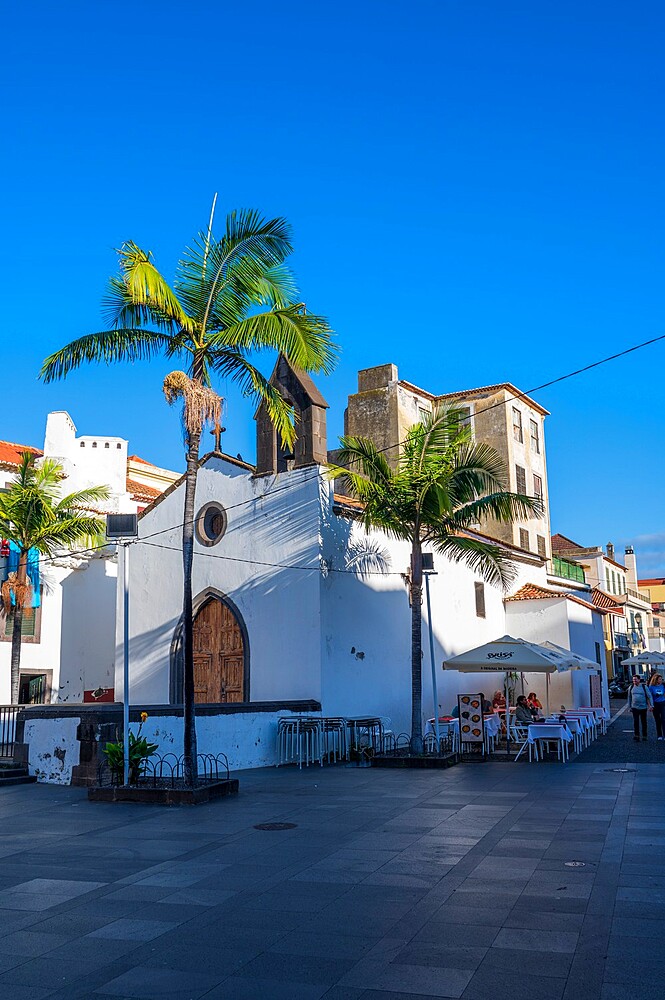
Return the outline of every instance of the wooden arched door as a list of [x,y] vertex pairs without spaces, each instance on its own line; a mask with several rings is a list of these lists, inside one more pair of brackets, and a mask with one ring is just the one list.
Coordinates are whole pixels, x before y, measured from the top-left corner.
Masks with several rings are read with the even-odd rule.
[[194,677],[195,697],[196,703],[214,703],[243,702],[245,698],[244,682],[245,662],[243,636],[240,626],[232,610],[221,599],[211,598],[201,608],[194,619],[193,630]]

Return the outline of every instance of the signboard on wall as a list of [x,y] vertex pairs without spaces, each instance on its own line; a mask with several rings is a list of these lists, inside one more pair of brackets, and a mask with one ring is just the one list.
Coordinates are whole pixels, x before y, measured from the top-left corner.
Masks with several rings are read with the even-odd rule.
[[602,707],[602,695],[601,678],[598,672],[590,675],[590,701],[589,703],[591,707]]
[[484,727],[482,706],[483,702],[483,694],[458,694],[458,704],[461,742],[484,744]]

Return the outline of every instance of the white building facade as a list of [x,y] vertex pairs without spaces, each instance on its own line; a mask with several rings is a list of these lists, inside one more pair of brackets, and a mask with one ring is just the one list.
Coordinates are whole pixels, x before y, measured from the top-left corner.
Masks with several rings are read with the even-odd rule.
[[[26,611],[21,656],[20,702],[25,703],[74,703],[93,700],[112,701],[114,696],[115,614],[117,570],[117,556],[114,546],[106,546],[95,552],[65,551],[51,558],[40,557],[40,606]],[[75,425],[67,412],[58,411],[48,414],[43,449],[0,441],[0,490],[11,484],[22,453],[26,450],[61,463],[65,473],[61,488],[63,494],[105,484],[111,491],[110,499],[99,505],[100,513],[113,512],[136,513],[156,498],[176,474],[153,466],[135,456],[127,458],[127,441],[119,437],[77,436]],[[0,704],[8,704],[10,697],[11,619],[0,619]],[[6,579],[7,560],[0,557],[0,579]],[[83,542],[77,549],[85,549]]]

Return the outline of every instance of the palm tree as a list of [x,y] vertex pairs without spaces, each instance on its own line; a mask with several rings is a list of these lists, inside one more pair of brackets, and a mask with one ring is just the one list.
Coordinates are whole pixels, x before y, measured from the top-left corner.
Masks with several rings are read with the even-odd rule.
[[183,648],[184,670],[183,695],[185,776],[188,784],[196,784],[196,745],[193,654],[192,569],[194,539],[194,506],[201,434],[204,423],[220,413],[211,396],[211,376],[227,377],[239,385],[247,396],[264,403],[271,420],[284,443],[292,446],[295,436],[293,409],[250,361],[251,354],[268,349],[282,353],[290,363],[308,372],[331,372],[337,353],[326,319],[308,312],[299,296],[292,273],[285,261],[292,251],[291,228],[283,217],[267,220],[250,210],[229,213],[222,238],[213,238],[214,200],[209,225],[180,260],[172,287],[154,265],[152,255],[129,241],[119,250],[120,274],[111,279],[106,304],[109,329],[79,338],[45,360],[40,376],[47,382],[61,378],[85,362],[137,361],[163,353],[169,358],[185,358],[187,372],[175,372],[164,381],[168,401],[183,399],[186,440],[186,472],[183,529]]
[[47,557],[82,541],[102,539],[105,521],[94,514],[90,506],[109,497],[108,487],[93,487],[59,498],[61,482],[65,475],[62,467],[56,461],[45,459],[37,467],[35,454],[26,452],[22,455],[17,475],[5,492],[0,493],[0,535],[18,547],[19,558],[17,571],[11,574],[1,587],[1,610],[6,616],[13,615],[11,662],[11,704],[18,704],[23,611],[32,605],[34,583],[27,574],[29,551],[34,550]]
[[330,468],[330,477],[344,476],[351,491],[364,505],[361,517],[366,529],[379,528],[390,536],[409,542],[411,547],[409,590],[411,608],[412,748],[418,753],[422,746],[421,702],[422,698],[422,548],[428,544],[452,561],[464,563],[491,583],[507,587],[514,575],[513,566],[500,546],[475,537],[469,530],[487,518],[508,524],[519,517],[539,516],[543,505],[533,497],[511,493],[506,490],[507,479],[502,460],[489,445],[474,442],[460,410],[440,405],[432,414],[408,431],[394,470],[369,438],[342,437],[337,466]]

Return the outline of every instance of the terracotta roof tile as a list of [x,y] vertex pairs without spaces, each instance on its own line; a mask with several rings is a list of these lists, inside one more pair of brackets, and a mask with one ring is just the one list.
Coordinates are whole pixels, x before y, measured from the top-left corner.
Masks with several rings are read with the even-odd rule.
[[558,533],[551,536],[552,551],[557,552],[576,551],[584,549],[585,547]]
[[557,599],[566,599],[595,611],[603,610],[593,604],[574,595],[561,591],[551,591],[539,585],[528,583],[520,588],[516,593],[504,599],[505,602],[532,600]]
[[20,462],[22,454],[26,451],[39,456],[43,454],[41,450],[29,445],[25,445],[4,441],[0,441],[0,464],[17,467]]
[[665,576],[660,578],[651,578],[641,579],[637,582],[639,586],[660,586],[665,585]]
[[152,463],[144,459],[137,455],[130,455],[127,460],[154,467],[154,463]]
[[162,492],[158,489],[151,487],[128,478],[126,481],[126,488],[132,499],[138,502],[143,501],[150,502],[160,496]]
[[595,606],[611,612],[615,614],[625,615],[624,607],[611,595],[596,586],[591,592],[592,602]]

